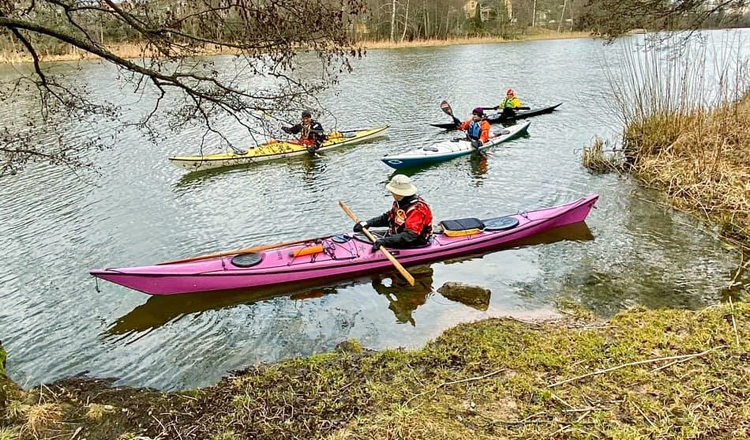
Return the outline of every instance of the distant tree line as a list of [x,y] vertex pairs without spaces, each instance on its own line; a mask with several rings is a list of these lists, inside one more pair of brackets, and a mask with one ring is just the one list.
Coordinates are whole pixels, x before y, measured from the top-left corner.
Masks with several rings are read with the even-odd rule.
[[[605,36],[617,36],[634,29],[653,30],[739,26],[750,26],[750,15],[746,0],[363,0],[364,6],[358,14],[345,17],[352,42],[371,41],[389,41],[396,42],[478,36],[497,36],[513,38],[528,32],[530,28],[544,28],[556,31],[582,31]],[[36,5],[31,9],[35,22],[42,22],[51,27],[70,28],[70,20],[60,12],[60,5],[74,5],[76,9],[76,20],[90,35],[90,39],[104,45],[143,42],[144,35],[128,23],[111,14],[102,14],[101,9],[107,9],[106,2],[98,0],[59,0]],[[146,15],[150,19],[167,25],[184,26],[184,22],[175,22],[205,8],[206,1],[196,2],[184,0],[128,0],[118,3],[123,10]],[[190,34],[204,36],[207,40],[231,38],[238,24],[248,19],[237,15],[237,9],[226,11],[220,20],[210,20],[210,26],[201,24],[201,20],[188,20]],[[36,44],[41,55],[62,54],[69,50],[70,45],[58,40],[50,39]],[[0,32],[0,51],[24,53],[24,48],[11,32]],[[196,46],[201,42],[191,41]]]
[[531,28],[544,28],[556,31],[582,31],[605,36],[617,36],[634,29],[661,30],[674,30],[733,26],[742,27],[750,25],[750,15],[746,0],[366,0],[364,13],[356,17],[351,29],[353,40],[388,40],[396,42],[424,39],[442,39],[461,36],[490,36],[514,37],[525,33]]

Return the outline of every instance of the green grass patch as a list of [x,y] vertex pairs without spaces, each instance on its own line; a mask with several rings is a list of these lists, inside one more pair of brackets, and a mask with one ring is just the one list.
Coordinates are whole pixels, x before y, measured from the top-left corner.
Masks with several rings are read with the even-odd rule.
[[[191,392],[161,393],[150,390],[113,389],[101,381],[67,381],[51,385],[43,396],[37,389],[28,392],[30,400],[57,404],[65,412],[53,435],[72,434],[80,427],[82,436],[91,440],[124,436],[167,439],[326,438],[331,439],[494,439],[498,438],[631,439],[656,438],[685,439],[750,438],[750,326],[750,306],[742,302],[733,308],[718,305],[699,312],[633,309],[605,322],[579,318],[555,322],[527,323],[509,319],[493,319],[456,326],[419,350],[343,351],[255,367],[222,380],[218,385]],[[91,418],[90,410],[105,405],[116,410]],[[6,427],[27,436],[21,426],[11,425]],[[41,428],[35,435],[45,438]]]

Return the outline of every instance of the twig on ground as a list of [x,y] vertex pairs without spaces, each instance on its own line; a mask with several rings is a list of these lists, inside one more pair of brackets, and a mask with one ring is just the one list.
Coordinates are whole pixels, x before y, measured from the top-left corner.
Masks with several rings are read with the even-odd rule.
[[644,418],[649,424],[651,427],[655,427],[655,426],[648,416],[645,414],[638,404],[632,401],[631,402],[635,407],[638,411]]
[[575,409],[575,408],[566,401],[560,397],[553,393],[551,395],[553,399],[562,404],[570,410]]
[[735,340],[737,349],[739,350],[740,348],[740,341],[735,318],[735,312],[733,302],[731,296],[729,296],[729,301],[731,309],[731,316],[733,328],[735,336]]
[[505,367],[482,376],[475,377],[454,381],[446,382],[442,383],[431,390],[417,394],[418,395],[413,396],[404,403],[404,405],[408,405],[413,400],[427,394],[436,392],[439,389],[445,386],[454,385],[456,384],[470,382],[483,380],[496,375],[506,370]]
[[689,356],[682,359],[679,359],[657,368],[651,371],[652,374],[680,363],[693,359],[694,357],[698,357],[708,353],[711,351],[722,348],[726,348],[726,346],[722,346],[712,349],[708,350],[704,352],[693,355],[689,355]]
[[565,384],[577,381],[588,377],[595,376],[607,373],[631,366],[641,365],[646,364],[669,360],[687,360],[702,356],[719,349],[727,347],[725,346],[719,346],[700,353],[687,355],[681,355],[666,357],[649,359],[647,360],[632,362],[623,364],[603,370],[599,370],[562,381],[551,384],[549,387],[552,388]]

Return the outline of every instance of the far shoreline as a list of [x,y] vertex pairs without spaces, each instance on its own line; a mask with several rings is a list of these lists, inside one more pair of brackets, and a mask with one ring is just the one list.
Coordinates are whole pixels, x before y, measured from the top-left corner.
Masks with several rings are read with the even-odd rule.
[[[479,37],[460,37],[454,38],[405,41],[401,42],[379,41],[369,41],[365,40],[354,43],[354,47],[366,50],[400,49],[485,44],[514,43],[532,41],[577,39],[594,38],[590,32],[559,32],[552,31],[541,33],[524,34],[517,38],[505,38],[497,36]],[[153,54],[143,51],[139,45],[134,43],[122,43],[107,46],[109,50],[119,57],[129,59],[150,58]],[[56,62],[63,62],[100,59],[100,57],[79,50],[71,47],[68,53],[56,55],[41,55],[40,60],[45,63]],[[8,65],[32,63],[33,59],[29,56],[16,53],[0,52],[0,65]],[[233,55],[235,51],[208,50],[201,55],[205,56],[224,55]]]

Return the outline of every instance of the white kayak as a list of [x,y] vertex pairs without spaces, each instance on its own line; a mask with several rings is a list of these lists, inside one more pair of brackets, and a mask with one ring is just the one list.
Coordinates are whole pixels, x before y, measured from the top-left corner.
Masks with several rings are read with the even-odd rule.
[[[417,149],[406,153],[394,155],[386,155],[381,160],[387,165],[393,168],[398,169],[412,167],[442,161],[449,160],[461,156],[470,154],[478,150],[466,139],[453,139]],[[489,140],[478,149],[481,151],[488,149],[496,145],[509,141],[527,133],[530,122],[523,123],[493,131]]]

